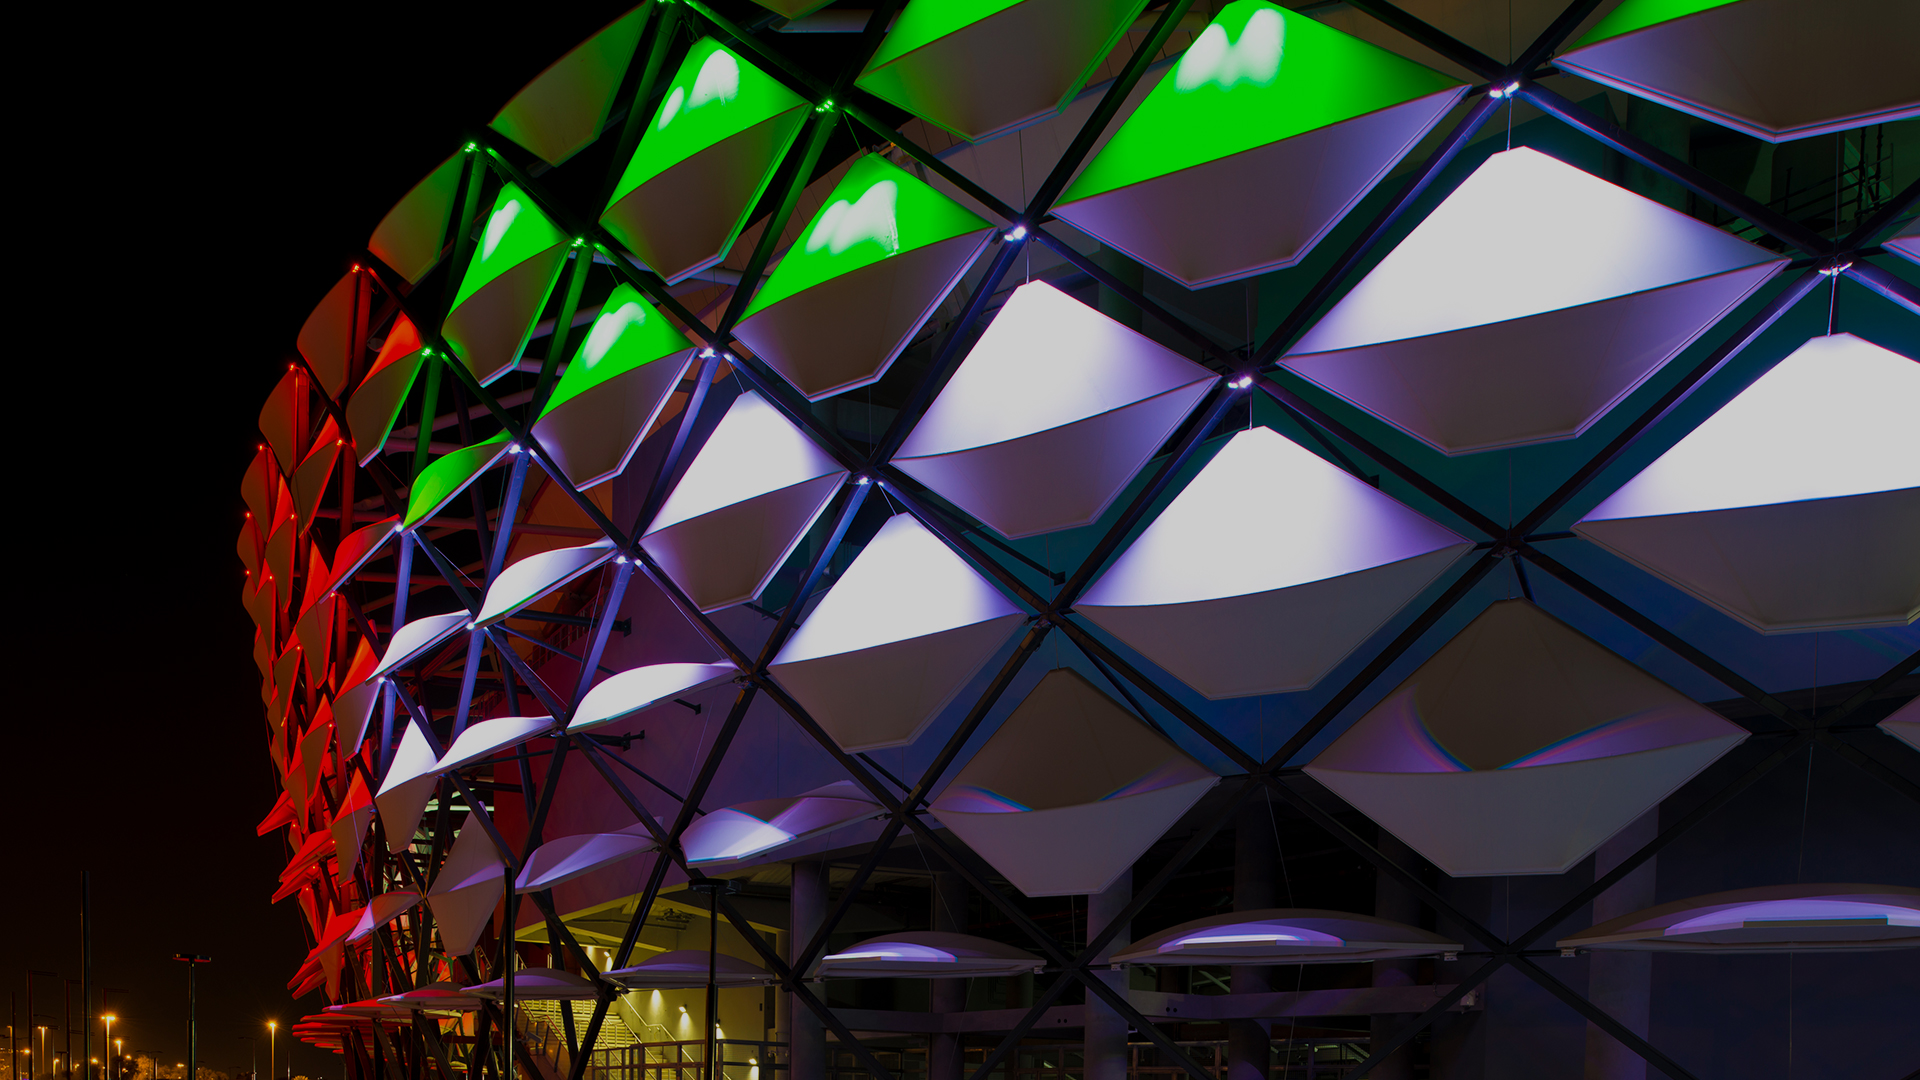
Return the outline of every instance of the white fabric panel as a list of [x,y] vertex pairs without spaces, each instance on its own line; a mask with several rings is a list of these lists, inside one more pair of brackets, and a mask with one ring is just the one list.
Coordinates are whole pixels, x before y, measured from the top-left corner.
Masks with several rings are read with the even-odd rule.
[[1057,207],[1054,215],[1192,289],[1296,265],[1449,111],[1468,90],[1461,86],[1173,173]]
[[486,830],[470,814],[463,823],[440,871],[428,893],[428,898],[442,942],[449,956],[461,956],[472,952],[506,887],[506,867]]
[[1560,948],[1730,953],[1854,951],[1920,947],[1920,888],[1862,883],[1796,883],[1748,888],[1693,897],[1638,911],[1599,924],[1557,942]]
[[484,720],[471,725],[457,737],[435,766],[434,773],[439,775],[461,768],[547,733],[554,727],[554,719],[549,716],[533,717],[502,717]]
[[1441,334],[1287,358],[1286,367],[1446,454],[1464,454],[1578,437],[1773,275],[1782,264],[1773,262],[1657,289]]
[[642,541],[643,548],[702,612],[709,613],[756,598],[789,557],[831,501],[848,475],[838,471],[720,508],[651,532]]
[[379,1003],[394,1005],[413,1010],[444,1011],[471,1011],[480,1009],[482,1000],[466,993],[454,983],[435,982],[414,990],[376,999]]
[[664,503],[650,528],[650,535],[670,526],[749,499],[841,471],[834,459],[756,393],[749,391],[737,397]]
[[1575,532],[1763,633],[1908,624],[1920,610],[1920,474],[1920,364],[1846,333],[1809,340],[1668,450],[1575,525]]
[[532,425],[532,435],[549,452],[575,488],[586,489],[613,478],[624,469],[694,360],[693,350],[663,357],[621,374],[555,406]]
[[411,844],[422,814],[437,784],[437,765],[439,758],[415,723],[406,722],[400,743],[389,766],[387,775],[375,797],[375,803],[381,818],[390,852],[399,852]]
[[1183,387],[1211,383],[1214,374],[1040,281],[1017,288],[904,442],[896,458],[912,458],[943,454],[1003,442],[1072,423]]
[[1014,813],[974,813],[934,807],[934,816],[1027,896],[1036,897],[1102,893],[1219,780],[1211,777],[1111,800]]
[[937,931],[911,931],[863,940],[837,953],[822,957],[817,971],[824,978],[937,978],[1008,977],[1041,971],[1047,962],[1030,952],[988,939],[960,933]]
[[610,833],[583,834],[558,838],[539,845],[527,859],[516,881],[516,892],[540,891],[582,876],[629,857],[657,849],[657,845],[644,824],[637,823],[629,828]]
[[356,942],[370,936],[416,905],[421,899],[419,892],[398,890],[374,897],[362,911],[361,918],[345,940],[349,943]]
[[769,670],[845,750],[856,751],[911,743],[1024,618],[1017,608],[910,514],[898,514],[887,521],[785,645]]
[[[1459,536],[1265,426],[1238,432],[1085,593],[1082,603],[1107,606],[1177,604],[1276,590],[1363,570],[1467,542]],[[1195,558],[1193,553],[1224,544],[1245,553],[1241,558]]]
[[1138,402],[1020,438],[941,455],[894,460],[899,468],[1011,539],[1093,523],[1207,392],[1210,382],[1197,382]]
[[722,987],[762,986],[774,981],[771,973],[745,960],[722,953],[711,957],[706,949],[670,951],[656,955],[634,966],[605,973],[605,979],[633,990],[653,989],[664,990],[704,988],[708,985],[710,960],[714,966],[715,982]]
[[1920,8],[1907,0],[1742,0],[1648,27],[1565,53],[1554,64],[1588,79],[1775,143],[1920,116],[1920,79],[1914,78],[1914,42],[1920,41]]
[[1696,428],[1587,515],[1584,521],[1696,512],[1920,487],[1920,363],[1848,333],[1810,339]]
[[1280,963],[1343,962],[1401,957],[1431,956],[1462,949],[1462,945],[1429,931],[1388,920],[1345,912],[1314,909],[1260,909],[1218,914],[1186,922],[1134,942],[1112,956],[1113,962],[1187,966]]
[[[1288,691],[1309,687],[1469,549],[1473,544],[1267,428],[1238,432],[1087,591],[1074,609],[1212,699]],[[1224,543],[1242,554],[1228,558],[1193,557]]]
[[[592,1000],[598,997],[597,985],[585,977],[558,968],[527,967],[516,971],[512,992],[515,1000]],[[506,996],[504,977],[468,987],[466,992],[474,996],[500,1000]]]
[[929,807],[936,818],[1025,894],[1035,896],[1100,893],[1217,782],[1219,778],[1069,668],[1050,671]]
[[1920,697],[1916,697],[1883,720],[1879,726],[1882,730],[1906,743],[1916,751],[1920,751]]
[[559,548],[533,554],[505,568],[489,586],[476,622],[482,626],[492,625],[560,588],[600,565],[615,554],[615,547],[611,539],[580,546]]
[[689,863],[708,863],[749,857],[869,819],[883,812],[881,806],[850,781],[840,781],[794,797],[758,800],[714,811],[696,819],[682,834],[681,842]]
[[775,660],[774,666],[875,647],[1020,613],[1018,608],[909,513],[892,516],[846,569],[838,581],[792,635]]
[[736,675],[738,670],[731,663],[673,663],[651,665],[623,671],[595,685],[582,699],[569,726],[569,731],[583,731],[614,722],[679,695],[704,689]]
[[1897,236],[1884,242],[1882,247],[1920,265],[1920,219],[1917,219]]
[[1308,765],[1308,772],[1366,815],[1455,877],[1562,872],[1747,737],[1747,732],[1688,698],[1524,599],[1493,603]]
[[1920,613],[1920,525],[1920,488],[1696,513],[1579,522],[1574,532],[1762,633],[1907,625]]
[[1489,157],[1291,349],[1289,355],[1332,351],[1486,325],[1662,287],[1777,260],[1773,253],[1532,149],[1521,146]]
[[394,670],[403,666],[469,625],[469,615],[463,611],[440,615],[423,617],[410,621],[394,632],[380,663],[369,676],[369,682],[375,681]]
[[1403,773],[1355,772],[1308,765],[1305,771],[1453,877],[1562,873],[1627,824],[1658,803],[1744,738],[1741,734],[1624,755],[1526,768],[1459,772]]

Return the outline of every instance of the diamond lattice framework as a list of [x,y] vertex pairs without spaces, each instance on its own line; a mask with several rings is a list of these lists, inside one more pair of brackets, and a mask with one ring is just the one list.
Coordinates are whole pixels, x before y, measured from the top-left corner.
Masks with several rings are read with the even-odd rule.
[[[1912,114],[1920,97],[1897,50],[1912,7],[1853,0],[1834,8],[1884,31],[1847,47],[1860,78],[1821,80],[1837,38],[1805,5],[1628,0],[1545,52],[1613,126],[1525,120],[1502,152],[1448,118],[1496,116],[1474,57],[1436,30],[1419,49],[1352,10],[1240,0],[1173,20],[1135,0],[915,0],[868,36],[869,13],[785,0],[745,27],[702,5],[641,4],[553,63],[397,203],[286,343],[241,482],[237,555],[276,795],[258,830],[284,833],[286,860],[272,897],[299,905],[309,949],[287,987],[332,1000],[300,1032],[339,1051],[384,1023],[410,1069],[407,1019],[503,997],[502,936],[608,982],[528,968],[515,997],[606,1001],[615,990],[760,989],[784,962],[722,924],[713,954],[680,946],[678,925],[710,910],[677,889],[716,874],[774,889],[828,863],[908,879],[949,868],[982,876],[1003,927],[1027,923],[1020,898],[1102,894],[1147,856],[1198,860],[1265,766],[1347,820],[1394,835],[1448,875],[1563,874],[1747,738],[1723,684],[1786,724],[1866,710],[1803,736],[1850,749],[1896,787],[1917,714],[1884,659],[1912,654],[1920,605],[1920,336],[1911,284],[1914,230],[1885,176],[1905,131],[1846,132]],[[1561,940],[1562,948],[1714,951],[1910,947],[1911,896],[1866,884],[1772,887],[1652,908]],[[1481,945],[1367,915],[1302,908],[1228,912],[1177,925],[1147,896],[1117,963],[1202,967],[1444,956]],[[936,890],[935,929],[828,924],[801,979],[1013,977],[1055,964],[1055,942],[977,938],[979,911]],[[1851,221],[1825,218],[1832,188],[1789,139],[1836,130]],[[1644,148],[1673,118],[1598,87],[1693,113],[1696,167]],[[1818,661],[1820,713],[1789,710],[1806,650]],[[1767,179],[1795,169],[1819,189],[1815,218]],[[1582,130],[1663,184],[1605,166]],[[829,919],[866,917],[864,875]],[[889,864],[874,837],[926,858]]]

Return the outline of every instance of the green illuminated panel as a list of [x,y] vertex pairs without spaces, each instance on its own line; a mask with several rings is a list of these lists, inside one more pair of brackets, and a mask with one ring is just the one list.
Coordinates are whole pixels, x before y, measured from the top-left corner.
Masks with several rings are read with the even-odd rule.
[[710,37],[695,43],[677,72],[610,201],[610,207],[645,182],[696,153],[806,102],[786,87]]
[[750,304],[747,316],[816,285],[893,256],[989,227],[989,223],[879,155],[868,155],[853,166]]
[[470,297],[502,274],[532,257],[568,241],[568,237],[557,228],[516,185],[508,184],[500,191],[452,306],[456,309]]
[[963,28],[1018,4],[1022,0],[914,0],[898,18],[867,67],[866,74],[875,71],[914,51],[950,35]]
[[1572,48],[1579,48],[1661,23],[1733,3],[1739,0],[1626,0],[1610,13]]
[[1264,0],[1237,0],[1222,10],[1063,196],[1063,204],[1190,168],[1455,87],[1456,80]]
[[498,461],[508,449],[508,434],[503,432],[485,441],[447,454],[431,462],[416,479],[409,494],[406,516],[402,527],[410,528],[429,517],[468,486],[474,478]]
[[616,287],[592,325],[583,344],[562,377],[542,415],[546,415],[565,402],[620,375],[658,359],[690,348],[690,342],[680,331],[641,298],[636,290],[624,283]]

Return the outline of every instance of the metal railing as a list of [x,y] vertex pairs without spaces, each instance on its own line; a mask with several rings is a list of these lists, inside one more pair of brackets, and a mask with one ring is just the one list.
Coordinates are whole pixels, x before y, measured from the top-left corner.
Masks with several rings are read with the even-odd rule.
[[[587,1075],[594,1080],[707,1080],[706,1046],[700,1039],[664,1042],[636,1042],[625,1046],[595,1049],[589,1057]],[[786,1044],[773,1042],[724,1039],[719,1041],[720,1067],[718,1080],[773,1080],[786,1070]]]

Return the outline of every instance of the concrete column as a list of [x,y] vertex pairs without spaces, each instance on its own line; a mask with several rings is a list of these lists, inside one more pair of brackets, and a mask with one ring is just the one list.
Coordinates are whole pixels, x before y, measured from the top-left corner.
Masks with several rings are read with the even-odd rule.
[[[790,907],[789,963],[795,963],[824,922],[827,911],[828,878],[826,865],[819,862],[793,862]],[[797,1001],[789,1001],[790,1046],[788,1080],[824,1080],[827,1050],[823,1023],[813,1011]]]
[[[1278,902],[1279,851],[1273,815],[1263,796],[1243,804],[1236,817],[1233,904],[1235,912],[1275,907]],[[1228,1080],[1265,1080],[1271,1058],[1270,1024],[1265,1020],[1228,1021]],[[1231,966],[1230,987],[1233,994],[1262,994],[1272,989],[1272,966]]]
[[[942,871],[933,873],[930,927],[936,931],[965,933],[967,929],[968,887],[959,873]],[[929,1039],[928,1080],[959,1080],[964,1074],[964,1053],[960,1035],[939,1032]],[[930,1008],[935,1013],[964,1012],[969,981],[964,979],[931,979]]]
[[[1589,1000],[1640,1036],[1648,1035],[1652,953],[1603,951],[1589,954]],[[1584,1080],[1647,1080],[1647,1062],[1592,1024],[1587,1025]],[[1657,857],[1650,859],[1594,900],[1592,921],[1596,924],[1654,905]],[[1605,875],[1659,834],[1658,807],[1600,846],[1595,853],[1594,876]]]
[[[1083,1052],[1085,1080],[1128,1080],[1128,1022],[1097,996],[1089,993],[1087,997]],[[1105,930],[1132,900],[1132,872],[1129,868],[1104,892],[1088,896],[1087,932],[1090,940]],[[1127,972],[1106,970],[1107,959],[1131,942],[1130,926],[1123,926],[1107,946],[1096,957],[1091,969],[1102,982],[1124,993],[1127,986]]]
[[[1388,874],[1376,871],[1375,912],[1376,917],[1418,926],[1420,921],[1420,905],[1413,893]],[[1372,986],[1380,987],[1413,985],[1416,980],[1417,960],[1391,960],[1372,962]],[[1413,1069],[1411,1045],[1402,1047],[1371,1072],[1372,1080],[1411,1080]],[[1404,1026],[1416,1018],[1417,1014],[1376,1014],[1371,1017],[1370,1036],[1376,1045],[1383,1043]],[[1418,858],[1397,838],[1382,829],[1376,847],[1398,865],[1411,869],[1419,864]]]

